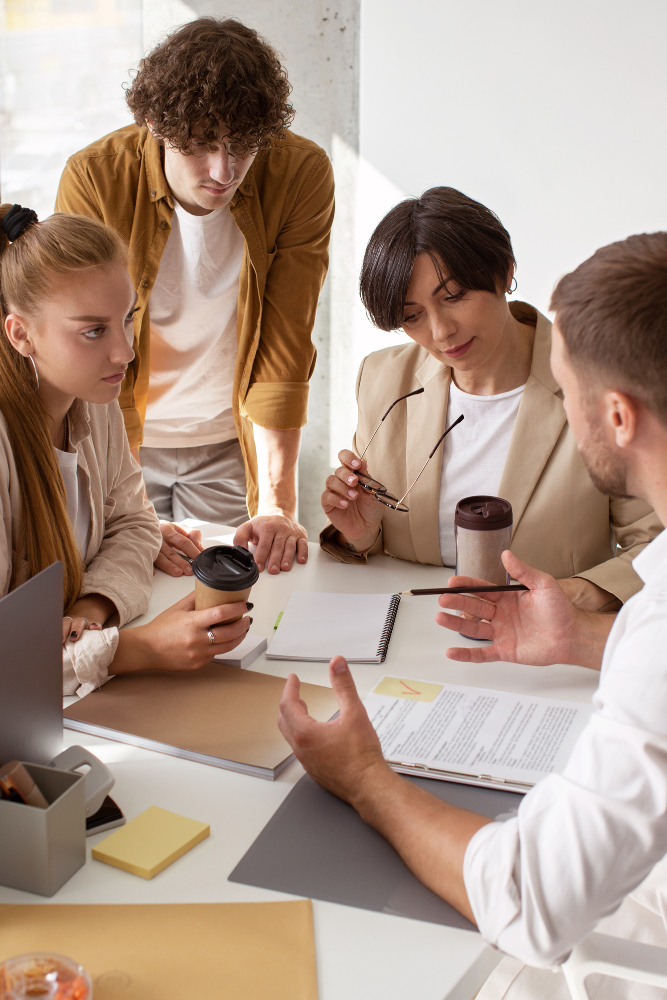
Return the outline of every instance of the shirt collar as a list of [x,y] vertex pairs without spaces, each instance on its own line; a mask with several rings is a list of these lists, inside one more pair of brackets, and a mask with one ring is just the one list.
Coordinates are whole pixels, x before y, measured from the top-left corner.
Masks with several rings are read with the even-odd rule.
[[646,585],[654,576],[667,576],[667,531],[663,530],[650,544],[646,546],[632,562],[633,567]]
[[69,424],[69,436],[70,444],[75,447],[81,441],[91,434],[88,404],[77,398],[74,401],[68,412]]

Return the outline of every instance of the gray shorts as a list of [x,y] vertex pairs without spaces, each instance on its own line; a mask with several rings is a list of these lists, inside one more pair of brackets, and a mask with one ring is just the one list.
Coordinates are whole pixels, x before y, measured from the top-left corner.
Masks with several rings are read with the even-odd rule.
[[240,445],[237,438],[226,442],[189,448],[162,448],[140,447],[140,459],[148,497],[154,505],[159,518],[170,521],[191,518],[233,526],[237,526],[247,520],[245,470]]

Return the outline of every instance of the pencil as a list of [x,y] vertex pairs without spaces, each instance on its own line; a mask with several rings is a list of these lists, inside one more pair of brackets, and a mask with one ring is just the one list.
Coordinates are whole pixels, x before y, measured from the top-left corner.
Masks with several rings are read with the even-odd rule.
[[524,591],[530,589],[524,585],[517,584],[515,585],[496,585],[446,588],[416,589],[400,592],[402,596],[408,595],[415,596],[449,594],[463,594],[480,593],[501,592]]

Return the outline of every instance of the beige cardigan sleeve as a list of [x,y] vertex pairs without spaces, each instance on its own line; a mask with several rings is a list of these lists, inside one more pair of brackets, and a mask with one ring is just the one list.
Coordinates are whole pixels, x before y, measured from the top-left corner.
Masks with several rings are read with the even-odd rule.
[[153,564],[161,545],[159,523],[152,505],[145,497],[143,478],[140,467],[131,454],[120,407],[108,406],[108,437],[110,450],[107,469],[108,493],[104,501],[104,529],[102,541],[98,551],[86,568],[81,596],[97,593],[109,598],[117,609],[120,626],[146,611],[152,590],[153,576]]
[[610,500],[610,525],[617,547],[617,554],[586,571],[578,573],[577,577],[587,580],[612,594],[624,603],[642,588],[642,581],[632,567],[632,561],[664,528],[657,515],[645,501],[635,498],[615,499]]

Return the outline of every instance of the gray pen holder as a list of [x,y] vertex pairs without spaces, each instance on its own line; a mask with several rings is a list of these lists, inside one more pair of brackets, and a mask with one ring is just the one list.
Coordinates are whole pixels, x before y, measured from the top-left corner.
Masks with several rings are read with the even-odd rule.
[[84,776],[80,773],[32,764],[23,764],[49,803],[46,809],[0,799],[0,885],[51,897],[85,862],[85,818],[86,812]]

